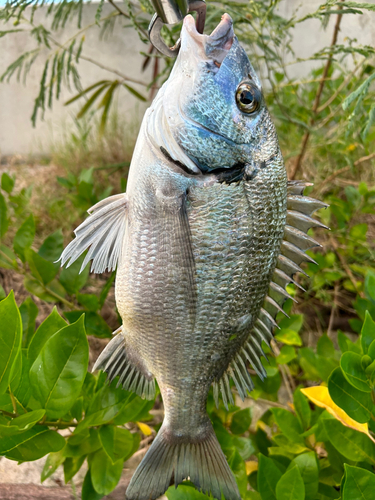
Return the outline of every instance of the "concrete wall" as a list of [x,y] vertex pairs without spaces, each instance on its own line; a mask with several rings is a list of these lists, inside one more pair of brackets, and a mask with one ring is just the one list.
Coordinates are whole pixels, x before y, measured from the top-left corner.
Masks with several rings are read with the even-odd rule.
[[[0,83],[0,155],[19,154],[32,154],[47,153],[53,141],[60,136],[63,127],[68,128],[72,126],[72,117],[82,103],[66,107],[62,104],[74,94],[64,89],[59,102],[54,102],[53,111],[46,111],[44,121],[38,120],[36,128],[32,127],[30,117],[32,113],[34,100],[38,93],[39,85],[45,59],[41,56],[31,69],[26,86],[17,82],[14,77],[10,83]],[[113,34],[104,42],[99,42],[100,28],[95,25],[87,31],[83,54],[94,59],[102,64],[118,70],[133,78],[146,82],[150,81],[150,72],[142,73],[141,68],[143,59],[138,53],[146,48],[132,29],[123,29],[124,21],[118,17]],[[296,27],[293,47],[297,57],[305,58],[331,41],[334,18],[327,30],[322,30],[318,20],[309,20]],[[355,39],[364,44],[375,45],[375,12],[365,12],[363,16],[359,15],[344,16],[338,42],[342,43],[344,35]],[[26,50],[37,47],[27,32],[20,32],[0,38],[0,75],[4,72],[7,66]],[[120,114],[125,119],[133,122],[140,119],[147,106],[122,89],[117,105]],[[114,79],[115,75],[88,62],[81,61],[80,68],[84,88],[100,79]],[[314,10],[321,4],[321,0],[284,0],[280,5],[280,13],[287,17],[291,16],[296,7],[300,4],[299,15],[303,15]],[[304,77],[316,62],[308,62],[290,66],[289,73],[291,77]],[[60,42],[68,40],[76,31],[76,21],[67,24],[65,28],[55,35]],[[93,21],[96,9],[96,4],[89,4],[84,6],[83,19],[83,26]],[[37,14],[36,22],[45,22],[45,12],[42,8]],[[112,11],[108,3],[104,8],[104,13]],[[0,25],[0,30],[13,28],[11,26],[4,27]],[[143,86],[137,86],[138,90],[145,92]]]

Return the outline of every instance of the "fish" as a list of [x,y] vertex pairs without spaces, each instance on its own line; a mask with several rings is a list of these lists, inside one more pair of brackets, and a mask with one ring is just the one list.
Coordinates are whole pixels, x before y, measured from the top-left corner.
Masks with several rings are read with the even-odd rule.
[[116,303],[123,324],[97,359],[94,370],[100,369],[108,373],[108,380],[147,399],[154,399],[157,380],[164,406],[164,421],[152,444],[134,474],[126,492],[127,500],[155,500],[173,483],[177,486],[187,478],[201,491],[217,499],[240,500],[239,490],[216,436],[206,408],[208,394],[212,385],[216,406],[221,399],[226,407],[234,402],[230,380],[243,400],[254,387],[248,368],[249,364],[261,379],[265,377],[263,341],[269,347],[276,324],[275,317],[289,297],[286,286],[291,283],[301,286],[293,279],[302,262],[315,262],[304,251],[318,245],[307,233],[309,227],[326,227],[311,215],[326,204],[303,195],[307,183],[288,180],[276,130],[266,105],[261,83],[244,49],[235,36],[231,16],[225,13],[212,35],[198,34],[192,16],[185,17],[181,33],[181,47],[173,69],[144,116],[130,166],[126,192],[102,200],[89,210],[89,216],[75,231],[75,238],[62,253],[61,265],[70,265],[88,249],[82,264],[82,270],[92,260],[91,271],[98,273],[117,269],[115,288]]

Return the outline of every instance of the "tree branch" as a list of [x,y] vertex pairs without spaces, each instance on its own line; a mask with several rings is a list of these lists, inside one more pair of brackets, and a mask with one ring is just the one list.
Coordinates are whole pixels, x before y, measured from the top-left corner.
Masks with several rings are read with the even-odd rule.
[[[331,50],[325,65],[323,73],[315,98],[312,110],[312,117],[310,121],[310,126],[314,125],[316,119],[321,97],[332,61],[333,57],[333,51]],[[305,155],[310,136],[310,130],[307,130],[304,135],[302,141],[301,149],[299,154],[291,171],[289,177],[290,180],[293,180],[300,168]],[[338,34],[342,18],[342,14],[338,14],[337,17],[334,29],[331,45],[330,44],[331,49],[336,45],[337,41]],[[343,9],[340,5],[339,10]]]

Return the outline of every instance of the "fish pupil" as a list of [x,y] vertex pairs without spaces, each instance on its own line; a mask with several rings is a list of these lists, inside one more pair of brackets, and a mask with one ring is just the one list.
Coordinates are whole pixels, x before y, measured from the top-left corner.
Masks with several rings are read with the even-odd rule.
[[245,90],[241,92],[240,98],[241,102],[245,105],[249,105],[250,104],[254,101],[254,97],[250,91],[246,90]]

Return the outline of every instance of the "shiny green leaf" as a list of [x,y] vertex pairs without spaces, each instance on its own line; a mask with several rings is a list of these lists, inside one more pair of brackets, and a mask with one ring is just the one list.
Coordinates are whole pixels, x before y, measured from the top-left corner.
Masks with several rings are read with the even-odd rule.
[[371,417],[372,404],[371,394],[360,391],[354,387],[346,380],[340,367],[333,371],[328,381],[328,385],[329,393],[333,401],[349,415],[353,419],[360,423],[365,423],[369,421]]
[[24,348],[28,346],[33,335],[35,330],[35,321],[38,315],[38,308],[34,302],[31,297],[27,297],[21,305],[19,309],[21,315],[23,331],[23,339],[22,344]]
[[42,483],[55,472],[60,465],[64,462],[65,458],[63,451],[65,451],[63,447],[61,451],[55,452],[50,453],[47,458],[41,473],[41,481]]
[[371,463],[375,464],[375,444],[364,434],[343,425],[338,420],[329,418],[323,420],[324,428],[329,439],[333,446],[347,459],[355,461],[368,461]]
[[100,500],[104,495],[100,494],[94,490],[91,479],[91,473],[90,468],[86,473],[82,487],[81,498],[83,500]]
[[286,471],[277,484],[276,489],[276,496],[277,500],[305,500],[305,486],[298,468],[296,465]]
[[297,415],[304,430],[306,430],[310,427],[311,419],[311,409],[308,400],[302,393],[298,387],[294,393],[294,407]]
[[370,345],[375,339],[375,323],[372,318],[369,312],[367,310],[365,314],[365,319],[362,327],[361,334],[361,343],[364,355],[365,354],[367,354]]
[[13,365],[21,349],[22,333],[22,326],[21,317],[15,301],[13,291],[8,296],[8,297],[0,302],[0,316],[1,320],[0,325],[0,394],[4,394],[7,389],[12,373]]
[[92,457],[90,467],[92,484],[95,490],[100,494],[107,495],[116,487],[120,479],[123,467],[123,461],[120,460],[113,464],[103,449],[96,452],[94,456]]
[[298,346],[302,346],[302,340],[298,333],[296,331],[289,329],[281,329],[275,336],[276,339],[281,342],[288,345],[293,346],[293,345]]
[[375,484],[375,474],[371,471],[345,464],[345,474],[342,485],[342,500],[374,500]]
[[65,439],[58,433],[42,426],[35,426],[29,430],[15,435],[4,437],[0,440],[0,455],[3,455],[10,459],[18,461],[33,461],[38,459],[51,452],[56,452],[62,449],[65,445]]
[[277,484],[282,476],[280,469],[276,466],[273,460],[259,453],[259,463],[257,479],[258,485],[258,490],[261,496],[262,500],[277,500],[276,494],[276,490]]
[[134,435],[125,429],[110,425],[100,427],[99,432],[99,438],[104,450],[111,462],[113,464],[119,460],[129,455],[133,449],[134,439]]
[[58,272],[58,268],[52,263],[42,257],[37,253],[31,249],[25,249],[25,256],[29,265],[31,273],[36,279],[40,281],[45,285],[49,283],[54,279]]
[[317,457],[314,452],[311,451],[306,453],[302,453],[293,459],[288,468],[288,470],[297,465],[305,487],[305,500],[315,500],[318,491],[319,473],[319,469]]
[[290,441],[302,444],[304,439],[299,436],[303,433],[303,429],[299,421],[290,411],[280,408],[273,408],[272,411],[276,422],[281,431]]
[[73,405],[79,395],[86,375],[88,364],[88,344],[82,318],[76,323],[69,325],[55,333],[44,345],[30,370],[30,380],[34,397],[47,411],[48,418],[59,418],[65,415]]
[[79,457],[67,457],[65,460],[63,465],[64,469],[64,477],[65,483],[67,483],[75,476],[82,466],[84,461],[86,457],[87,456],[83,455]]
[[346,379],[352,386],[361,391],[370,393],[371,389],[368,382],[365,370],[363,369],[362,362],[362,356],[358,354],[351,352],[347,352],[342,355],[340,362],[340,365],[343,373]]
[[206,500],[210,497],[196,490],[192,484],[180,484],[176,489],[174,485],[170,486],[166,493],[168,500]]
[[59,314],[57,311],[56,307],[54,307],[51,313],[41,324],[38,328],[31,340],[30,344],[28,348],[28,357],[32,365],[35,360],[39,354],[42,348],[49,338],[53,336],[56,332],[68,325]]

